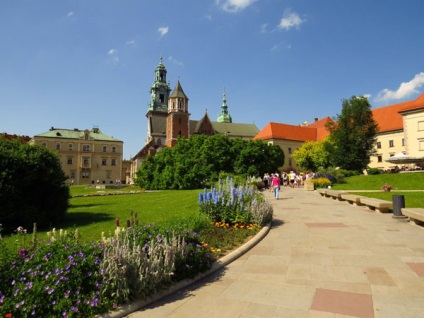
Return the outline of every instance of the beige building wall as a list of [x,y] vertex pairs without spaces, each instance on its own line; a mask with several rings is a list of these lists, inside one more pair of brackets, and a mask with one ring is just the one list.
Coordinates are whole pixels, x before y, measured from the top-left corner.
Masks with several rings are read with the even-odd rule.
[[67,182],[69,185],[73,181],[75,185],[98,183],[101,184],[109,184],[123,181],[122,180],[123,141],[103,140],[95,140],[87,129],[88,134],[86,138],[64,138],[60,136],[44,136],[40,135],[34,136],[30,143],[42,145],[53,151],[56,151],[59,155],[61,166],[67,177]]
[[405,135],[406,143],[406,153],[408,156],[419,157],[424,157],[424,109],[408,112],[403,113],[403,119]]
[[268,141],[269,144],[277,145],[283,150],[285,157],[284,163],[282,167],[278,168],[282,171],[285,171],[292,168],[296,170],[297,171],[299,171],[299,167],[297,166],[296,162],[292,156],[293,152],[301,147],[303,143],[302,141],[283,140],[277,139],[273,139]]
[[401,152],[405,152],[405,138],[403,129],[391,132],[381,133],[377,135],[376,151],[376,155],[371,157],[371,161],[369,165],[370,168],[376,168],[384,170],[389,170],[394,168],[395,164],[384,161],[386,159],[396,154]]

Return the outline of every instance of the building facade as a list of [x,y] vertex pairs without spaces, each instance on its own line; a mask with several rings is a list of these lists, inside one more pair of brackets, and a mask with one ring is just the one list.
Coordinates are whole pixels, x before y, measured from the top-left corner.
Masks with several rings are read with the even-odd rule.
[[80,185],[87,184],[110,184],[125,181],[122,176],[123,146],[123,142],[117,139],[104,134],[97,128],[81,130],[77,129],[60,129],[52,127],[48,132],[36,135],[30,140],[30,144],[38,144],[58,153],[62,168],[68,178],[67,182],[70,184]]
[[225,91],[223,97],[223,102],[221,106],[221,111],[216,122],[211,121],[207,112],[200,120],[194,120],[190,119],[188,98],[183,89],[179,80],[171,94],[169,82],[166,81],[167,72],[161,58],[158,66],[156,67],[154,81],[150,89],[151,99],[146,115],[148,122],[148,128],[146,142],[139,152],[131,159],[130,176],[131,183],[133,182],[137,171],[140,167],[148,155],[154,156],[159,151],[165,147],[171,147],[175,146],[179,137],[186,138],[196,134],[210,135],[219,134],[224,134],[232,138],[252,139],[258,134],[259,130],[254,124],[234,123],[228,111],[227,101]]
[[[424,156],[424,95],[423,94],[415,100],[383,107],[372,110],[374,119],[377,123],[379,128],[376,145],[376,155],[371,157],[369,167],[372,168],[377,168],[383,171],[401,169],[416,169],[416,163],[403,164],[402,166],[384,160],[400,153],[410,156]],[[420,145],[421,140],[423,143]]]

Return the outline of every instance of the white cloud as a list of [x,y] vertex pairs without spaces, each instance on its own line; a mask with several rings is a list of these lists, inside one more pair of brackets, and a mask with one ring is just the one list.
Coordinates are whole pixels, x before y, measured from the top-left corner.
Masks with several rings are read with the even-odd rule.
[[[244,9],[256,2],[258,0],[224,0],[224,1],[221,6],[222,9],[227,12],[235,13]],[[221,1],[217,0],[216,1],[217,4],[220,5]]]
[[158,33],[159,32],[161,37],[167,34],[169,30],[169,27],[167,26],[165,27],[161,27],[158,29]]
[[112,60],[113,64],[115,64],[119,63],[119,61],[118,50],[114,49],[110,49],[107,54],[108,54],[108,55]]
[[130,40],[125,43],[127,45],[134,45],[135,43],[135,41],[134,40]]
[[288,30],[292,28],[299,28],[301,24],[305,22],[297,13],[289,11],[286,11],[280,21],[278,28]]
[[374,100],[377,102],[386,102],[400,100],[410,97],[414,94],[419,93],[418,89],[424,85],[424,72],[420,72],[419,74],[416,74],[414,78],[408,82],[402,82],[397,90],[393,91],[386,88],[379,92],[377,96]]
[[67,16],[70,17],[74,15],[74,12],[72,11],[68,13]]
[[176,59],[172,56],[171,55],[168,59],[169,61],[179,66],[183,66],[183,63],[180,61]]

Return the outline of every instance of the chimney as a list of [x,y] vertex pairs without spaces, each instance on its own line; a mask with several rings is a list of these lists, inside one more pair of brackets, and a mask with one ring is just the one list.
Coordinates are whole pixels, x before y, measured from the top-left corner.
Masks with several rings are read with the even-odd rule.
[[318,118],[314,118],[314,122],[317,122],[318,120]]

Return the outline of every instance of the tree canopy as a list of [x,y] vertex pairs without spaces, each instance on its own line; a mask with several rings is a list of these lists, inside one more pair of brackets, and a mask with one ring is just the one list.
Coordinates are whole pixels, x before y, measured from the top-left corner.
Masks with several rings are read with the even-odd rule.
[[260,176],[267,172],[274,172],[284,163],[284,155],[280,147],[268,144],[260,140],[254,140],[231,139],[224,135],[207,136],[203,135],[194,135],[187,139],[180,138],[176,146],[171,148],[165,148],[159,152],[154,157],[148,156],[137,172],[135,182],[145,189],[191,189],[203,187],[209,181],[216,181],[222,172],[248,176]]
[[17,140],[11,141],[0,139],[0,222],[6,230],[11,227],[22,226],[29,227],[36,223],[40,227],[47,226],[64,218],[68,207],[69,191],[68,187],[64,185],[66,177],[61,167],[59,159],[56,154],[41,146],[22,143]]
[[330,140],[327,138],[319,142],[311,141],[304,142],[301,147],[293,152],[292,156],[295,160],[298,166],[305,170],[314,171],[318,171],[319,168],[328,168],[331,164],[331,151],[332,145]]
[[364,171],[370,162],[370,158],[375,152],[376,133],[378,132],[378,125],[374,120],[372,115],[371,106],[366,97],[362,97],[352,96],[350,99],[342,101],[342,112],[336,118],[334,123],[329,123],[327,126],[330,132],[330,139],[334,146],[331,153],[332,159],[334,165],[347,170]]

